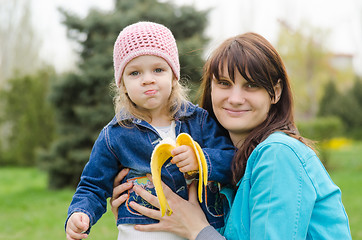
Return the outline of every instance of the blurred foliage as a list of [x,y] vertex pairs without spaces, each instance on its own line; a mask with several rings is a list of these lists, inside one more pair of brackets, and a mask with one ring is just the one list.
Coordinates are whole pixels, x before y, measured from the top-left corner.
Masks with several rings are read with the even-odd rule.
[[358,139],[362,139],[362,79],[356,77],[354,83],[351,87],[343,89],[343,92],[339,91],[336,86],[335,82],[331,81],[325,86],[325,93],[320,103],[320,109],[318,115],[322,117],[332,116],[337,117],[343,122],[345,129],[344,135]]
[[354,74],[351,66],[344,67],[333,65],[333,60],[337,57],[326,48],[325,40],[328,36],[328,31],[322,30],[311,26],[305,22],[300,25],[297,29],[292,29],[286,22],[280,21],[281,29],[278,40],[277,47],[284,61],[291,81],[292,88],[294,93],[296,114],[297,119],[306,120],[316,117],[318,110],[319,102],[322,98],[324,87],[330,79],[335,79],[337,86],[345,87],[353,82]]
[[351,146],[353,143],[354,142],[350,139],[343,137],[336,137],[324,142],[323,145],[323,147],[328,148],[326,149],[337,150],[342,149]]
[[6,88],[0,90],[0,102],[2,103],[0,117],[0,130],[1,134],[0,143],[0,165],[15,165],[30,166],[35,165],[36,151],[42,148],[47,148],[54,136],[54,121],[53,110],[47,99],[47,95],[50,81],[54,74],[54,70],[48,68],[40,70],[35,74],[22,77],[15,77],[8,80]]
[[320,159],[326,168],[329,166],[330,152],[327,144],[331,139],[342,136],[344,132],[344,127],[342,122],[339,118],[335,117],[327,117],[325,118],[315,118],[311,120],[299,122],[297,124],[299,130],[302,136],[312,140],[315,144],[316,149],[319,154]]
[[39,56],[40,44],[41,42],[32,25],[31,2],[22,0],[14,0],[10,1],[1,1],[0,8],[0,17],[1,15],[0,27],[0,89],[6,87],[6,81],[10,78],[17,76],[17,77],[31,74],[37,71],[41,66],[41,62]]
[[176,38],[180,56],[181,76],[197,83],[201,78],[203,62],[202,58],[203,48],[207,40],[203,33],[207,22],[207,13],[203,11],[198,11],[188,6],[176,7],[170,3],[153,0],[120,0],[115,2],[115,10],[110,12],[101,12],[94,9],[83,19],[62,9],[61,11],[64,17],[64,23],[68,29],[68,36],[79,43],[81,60],[78,66],[78,72],[65,74],[56,79],[52,87],[50,99],[55,108],[57,139],[52,143],[51,148],[48,152],[43,152],[40,156],[41,166],[49,172],[49,188],[60,188],[70,186],[75,187],[78,182],[83,168],[89,157],[92,146],[100,131],[113,117],[113,110],[112,97],[110,93],[110,84],[114,82],[113,75],[113,45],[120,31],[128,25],[140,21],[152,21],[160,23],[170,28]]
[[344,132],[344,127],[342,121],[337,117],[326,117],[324,118],[316,118],[311,120],[299,122],[297,124],[299,130],[302,136],[303,136],[312,140],[319,141],[330,139],[336,137],[341,137]]

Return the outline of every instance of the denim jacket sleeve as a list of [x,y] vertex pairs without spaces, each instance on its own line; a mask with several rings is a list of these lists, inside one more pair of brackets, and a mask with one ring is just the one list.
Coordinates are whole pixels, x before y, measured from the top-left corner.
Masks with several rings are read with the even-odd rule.
[[203,144],[202,148],[208,164],[209,180],[224,183],[230,183],[232,178],[231,171],[231,162],[235,152],[235,148],[230,140],[228,132],[224,129],[220,127],[214,119],[204,110],[202,120],[200,124],[202,133],[202,138]]
[[101,132],[93,147],[89,160],[84,169],[78,186],[74,195],[68,211],[68,218],[75,212],[82,212],[87,214],[90,219],[90,227],[95,224],[106,211],[107,202],[107,198],[112,195],[114,178],[119,170],[117,155],[114,154],[110,145],[107,133],[108,129],[106,126]]

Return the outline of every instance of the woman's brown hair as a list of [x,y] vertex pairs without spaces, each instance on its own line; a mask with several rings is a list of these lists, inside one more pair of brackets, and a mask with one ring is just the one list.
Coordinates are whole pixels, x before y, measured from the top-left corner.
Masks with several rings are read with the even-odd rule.
[[248,82],[264,88],[268,93],[271,99],[275,98],[274,86],[280,81],[282,92],[279,100],[276,104],[272,104],[267,117],[265,121],[251,131],[236,153],[232,163],[233,183],[236,184],[242,177],[245,171],[247,160],[256,146],[264,140],[272,133],[276,131],[281,131],[307,144],[307,140],[303,139],[299,134],[294,122],[293,107],[293,99],[288,76],[283,62],[279,54],[276,50],[265,38],[258,34],[254,33],[246,33],[228,39],[215,49],[205,64],[203,78],[201,86],[202,96],[201,94],[200,105],[204,108],[215,118],[211,98],[211,83],[214,78],[219,79],[223,68],[226,64],[230,79],[235,82],[235,71],[238,71]]

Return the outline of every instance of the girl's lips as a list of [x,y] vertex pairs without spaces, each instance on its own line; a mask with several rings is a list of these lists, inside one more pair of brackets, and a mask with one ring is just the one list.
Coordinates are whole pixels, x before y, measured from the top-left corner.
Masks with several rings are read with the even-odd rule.
[[147,95],[154,95],[158,92],[155,90],[148,90],[144,92],[146,96]]

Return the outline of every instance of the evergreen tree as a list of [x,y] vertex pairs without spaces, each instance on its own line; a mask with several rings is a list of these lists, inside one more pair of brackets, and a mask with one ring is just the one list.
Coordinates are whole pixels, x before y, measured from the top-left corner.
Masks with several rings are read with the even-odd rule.
[[325,85],[324,90],[324,94],[320,102],[318,116],[331,116],[335,115],[336,112],[336,108],[340,107],[339,106],[338,101],[340,101],[341,96],[337,89],[335,82],[331,80]]
[[346,135],[354,137],[362,140],[362,88],[362,83],[360,79],[356,78],[354,85],[350,88],[345,90],[343,94],[338,91],[335,84],[331,81],[326,85],[324,97],[321,99],[319,112],[318,115],[323,117],[334,116],[339,118],[343,123],[346,130]]
[[91,148],[101,129],[114,115],[112,100],[109,85],[114,82],[113,73],[112,51],[115,40],[121,30],[128,25],[140,21],[152,21],[160,23],[170,28],[176,38],[179,49],[181,69],[181,75],[197,82],[201,79],[201,72],[203,64],[202,55],[202,48],[207,40],[203,34],[206,23],[206,12],[197,11],[191,7],[176,7],[169,3],[159,2],[155,0],[117,0],[115,4],[115,10],[111,12],[102,12],[92,9],[86,18],[82,19],[71,13],[61,10],[65,18],[64,22],[68,29],[68,35],[81,45],[79,69],[77,73],[66,74],[56,80],[52,88],[51,101],[54,105],[56,110],[57,132],[58,137],[51,147],[50,151],[42,154],[41,158],[42,166],[49,172],[49,188],[60,188],[68,186],[74,187],[78,183],[81,172],[85,164],[88,160]]
[[362,80],[356,77],[355,80],[354,84],[350,90],[346,93],[345,98],[346,100],[343,107],[344,112],[340,113],[340,115],[341,119],[344,119],[347,123],[347,129],[349,130],[349,134],[353,137],[358,139],[362,139]]

